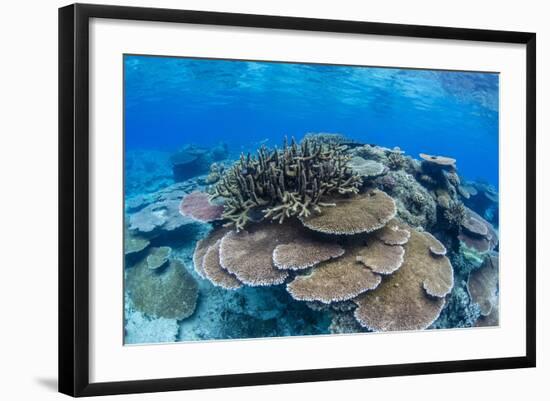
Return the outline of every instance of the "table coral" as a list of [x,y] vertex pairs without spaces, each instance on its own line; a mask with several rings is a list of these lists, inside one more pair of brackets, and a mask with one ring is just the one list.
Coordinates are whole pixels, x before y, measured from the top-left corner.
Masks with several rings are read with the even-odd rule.
[[209,247],[203,258],[203,271],[206,278],[216,286],[226,289],[231,289],[233,290],[242,287],[242,283],[233,275],[223,269],[220,263],[220,256],[219,258],[221,240],[218,240],[215,244]]
[[333,198],[335,206],[330,208],[326,208],[320,213],[312,214],[307,217],[301,217],[300,219],[305,226],[312,230],[328,234],[337,234],[350,235],[371,232],[384,227],[388,221],[392,219],[396,213],[396,206],[394,200],[384,192],[376,189],[374,189],[362,194],[353,196]]
[[288,291],[294,299],[305,301],[319,301],[327,304],[338,301],[343,301],[351,299],[366,291],[376,288],[381,283],[381,276],[374,273],[368,268],[356,260],[357,254],[361,246],[348,248],[342,257],[324,262],[315,267],[309,275],[298,276],[290,283],[286,286]]
[[400,268],[404,260],[404,248],[399,245],[388,245],[374,236],[368,240],[366,245],[360,248],[355,259],[368,267],[374,272],[385,275],[394,273],[398,269]]
[[230,230],[229,228],[225,228],[221,227],[211,231],[206,237],[198,241],[197,241],[193,255],[193,262],[195,270],[200,277],[204,278],[203,259],[208,249],[229,232]]
[[281,284],[289,276],[287,271],[277,269],[273,263],[273,252],[278,245],[291,242],[301,234],[304,230],[299,224],[288,222],[284,224],[272,223],[270,221],[251,225],[247,231],[231,231],[223,237],[220,247],[220,260],[222,267],[234,275],[242,282],[251,286],[265,286]]
[[316,265],[324,261],[341,256],[345,251],[338,243],[325,241],[320,241],[309,238],[300,237],[289,243],[278,245],[273,252],[273,262],[277,268],[285,270],[302,270]]
[[386,169],[383,164],[373,160],[368,160],[357,156],[351,158],[348,164],[349,168],[360,176],[364,179],[367,179],[379,176],[379,175],[383,174]]
[[431,325],[439,315],[445,303],[444,296],[450,292],[453,285],[453,274],[452,267],[447,257],[433,255],[428,248],[432,245],[430,239],[421,232],[414,230],[410,230],[411,235],[408,242],[404,245],[405,255],[403,264],[394,274],[390,275],[374,290],[366,292],[355,299],[358,307],[355,311],[355,317],[364,327],[377,331],[400,330],[415,330],[424,329]]
[[456,166],[456,159],[450,158],[450,157],[431,155],[423,153],[420,153],[419,155],[421,159],[422,159],[426,162],[437,165],[441,167],[449,167],[455,170]]
[[410,236],[410,232],[408,230],[402,229],[396,224],[392,224],[390,221],[386,226],[379,230],[375,231],[376,237],[388,245],[404,245],[408,240]]
[[466,207],[466,218],[463,223],[462,229],[458,237],[465,251],[472,255],[473,259],[482,259],[484,254],[495,249],[499,241],[498,234],[492,225],[472,210]]

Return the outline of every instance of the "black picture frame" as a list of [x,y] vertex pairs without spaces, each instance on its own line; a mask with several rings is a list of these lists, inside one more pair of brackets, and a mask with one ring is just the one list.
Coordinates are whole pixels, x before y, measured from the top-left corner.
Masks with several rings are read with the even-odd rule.
[[[72,396],[84,396],[165,391],[351,379],[534,367],[536,363],[536,251],[536,199],[535,167],[536,163],[536,33],[408,25],[244,14],[98,5],[74,4],[59,9],[59,343],[59,391]],[[89,23],[91,18],[149,21],[328,32],[524,44],[526,48],[526,149],[527,153],[526,180],[526,230],[527,236],[526,251],[526,354],[520,357],[466,360],[374,366],[357,366],[341,368],[270,372],[95,383],[89,382],[89,268],[88,264],[89,248],[89,112]]]

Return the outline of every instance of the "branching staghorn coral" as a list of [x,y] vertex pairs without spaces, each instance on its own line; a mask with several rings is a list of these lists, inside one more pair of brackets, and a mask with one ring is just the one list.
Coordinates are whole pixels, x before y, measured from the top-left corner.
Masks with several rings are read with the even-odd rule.
[[298,145],[293,138],[289,145],[285,139],[283,149],[268,150],[264,145],[258,151],[256,156],[242,154],[240,159],[227,171],[216,185],[212,199],[219,197],[226,199],[223,218],[229,220],[227,226],[234,226],[238,230],[243,229],[249,221],[259,220],[255,218],[259,213],[261,218],[269,218],[280,223],[293,216],[308,217],[313,211],[320,213],[322,207],[334,206],[324,201],[327,196],[339,194],[356,194],[361,183],[361,178],[351,170],[348,165],[350,158],[345,152],[343,147],[336,144],[322,145],[306,139]]

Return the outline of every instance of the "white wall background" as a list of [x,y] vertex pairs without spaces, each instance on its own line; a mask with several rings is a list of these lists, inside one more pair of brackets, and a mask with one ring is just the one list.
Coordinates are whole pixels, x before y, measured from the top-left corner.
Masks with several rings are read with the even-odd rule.
[[[57,8],[68,3],[56,0],[28,1],[3,3],[0,26],[1,53],[0,72],[0,97],[2,104],[0,123],[0,364],[0,398],[8,400],[51,400],[65,397],[56,393],[57,357],[57,59]],[[550,277],[546,269],[549,248],[546,243],[550,236],[545,228],[550,223],[548,211],[541,207],[550,201],[550,193],[544,184],[550,169],[550,157],[544,160],[550,146],[547,136],[550,121],[545,111],[550,107],[549,88],[550,26],[544,0],[505,1],[501,0],[447,2],[432,0],[370,2],[347,0],[326,2],[307,0],[248,1],[244,0],[190,0],[128,1],[104,0],[112,4],[177,8],[418,24],[526,31],[537,31],[538,51],[538,233],[538,365],[536,369],[392,378],[188,392],[125,396],[126,399],[174,400],[179,399],[202,400],[227,399],[254,400],[306,399],[330,400],[346,397],[388,400],[402,398],[409,400],[435,398],[448,400],[479,399],[543,399],[549,392],[550,363],[546,327],[550,297],[546,291]]]

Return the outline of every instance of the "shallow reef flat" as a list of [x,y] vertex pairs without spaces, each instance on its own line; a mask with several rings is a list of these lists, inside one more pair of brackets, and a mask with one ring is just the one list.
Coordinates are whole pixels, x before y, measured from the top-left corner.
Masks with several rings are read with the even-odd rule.
[[389,148],[350,140],[341,134],[307,134],[301,141],[283,139],[278,147],[259,146],[255,151],[232,158],[224,144],[206,150],[188,145],[173,154],[160,156],[144,151],[133,154],[127,161],[127,178],[125,249],[125,343],[141,343],[229,339],[474,327],[498,325],[498,191],[485,182],[467,180],[459,174],[460,161],[449,155],[420,154],[413,158],[399,148]]

